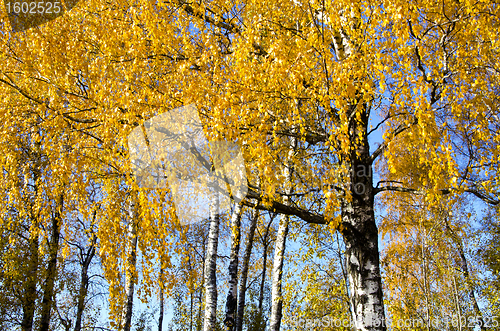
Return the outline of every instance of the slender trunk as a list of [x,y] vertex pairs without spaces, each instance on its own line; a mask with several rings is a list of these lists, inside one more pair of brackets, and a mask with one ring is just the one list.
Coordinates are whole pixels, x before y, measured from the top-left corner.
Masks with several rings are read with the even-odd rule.
[[238,268],[238,258],[240,246],[241,230],[241,216],[242,206],[240,203],[236,203],[231,218],[231,228],[232,232],[231,237],[231,246],[230,261],[228,269],[229,273],[229,288],[226,303],[226,315],[224,323],[228,331],[232,331],[235,325],[235,315],[237,303]]
[[191,260],[191,255],[188,255],[188,267],[190,280],[188,283],[188,287],[190,294],[190,315],[189,313],[190,319],[190,325],[189,330],[192,331],[193,327],[193,317],[194,297],[194,286],[192,279],[193,270]]
[[207,254],[205,266],[205,308],[204,331],[212,331],[216,329],[217,292],[216,271],[216,265],[219,230],[219,197],[216,190],[212,193],[210,205],[210,226],[207,251]]
[[454,271],[450,270],[452,274],[453,283],[453,287],[454,299],[457,313],[458,317],[458,330],[461,331],[462,329],[462,324],[461,326],[462,319],[460,303],[459,304],[460,299],[458,295],[458,291],[456,282],[456,278],[454,272]]
[[263,303],[264,295],[264,289],[266,276],[267,268],[267,245],[264,246],[263,257],[263,267],[261,281],[259,294],[258,303],[258,311],[260,316],[262,316]]
[[[289,228],[289,215],[281,215],[276,241],[274,254],[272,278],[271,301],[270,331],[279,331],[282,317],[282,305],[283,301],[282,294],[282,275],[285,252],[286,244],[286,240]],[[297,138],[291,138],[290,151],[289,149],[288,157],[285,161],[284,172],[284,190],[286,194],[283,198],[283,202],[286,206],[290,200],[288,195],[291,191],[291,181],[292,169],[290,160],[294,154],[297,143]],[[298,106],[300,109],[300,102]]]
[[[164,297],[163,288],[161,284],[159,291],[160,301],[160,307],[158,323],[158,331],[162,331],[163,320],[164,316]],[[162,278],[163,280],[163,267],[160,267],[160,279],[163,283]]]
[[420,222],[420,226],[422,234],[422,247],[421,251],[422,259],[423,283],[425,300],[426,316],[426,327],[428,331],[430,327],[430,318],[429,297],[429,293],[427,277],[427,265],[426,252],[427,236],[426,229],[422,226],[422,222]]
[[193,327],[193,293],[191,290],[190,295],[190,326],[189,330],[192,331]]
[[258,303],[258,308],[259,316],[263,316],[263,311],[264,291],[264,287],[266,278],[267,268],[267,255],[269,244],[268,240],[270,227],[274,218],[274,216],[272,216],[270,221],[267,227],[266,226],[266,231],[263,238],[262,237],[263,243],[263,267],[260,288]]
[[245,306],[246,290],[246,285],[248,276],[249,264],[251,253],[253,247],[253,243],[255,231],[257,225],[258,217],[259,213],[257,209],[252,210],[251,222],[247,242],[243,258],[241,274],[241,280],[238,295],[236,323],[236,331],[242,331],[244,310]]
[[81,275],[81,280],[78,299],[77,308],[76,320],[75,324],[74,331],[81,331],[82,318],[85,307],[85,301],[87,296],[89,283],[88,270],[91,262],[95,254],[95,236],[92,236],[91,246],[88,250],[84,262],[83,260]]
[[163,291],[164,290],[160,289],[160,306],[159,319],[158,324],[159,322],[158,331],[162,331],[163,320],[164,314],[164,300]]
[[[246,245],[243,257],[239,288],[237,304],[237,310],[235,324],[235,331],[242,331],[244,311],[245,307],[246,294],[247,286],[247,281],[249,268],[249,264],[252,250],[255,232],[257,225],[259,214],[257,207],[258,202],[256,200],[256,204],[254,209],[252,209],[248,236]],[[257,186],[259,186],[260,181],[257,175]]]
[[198,302],[199,306],[198,308],[197,327],[197,331],[201,331],[201,330],[203,326],[202,321],[203,299],[203,295],[204,283],[205,275],[206,255],[205,246],[206,248],[205,236],[203,232],[202,239],[203,237],[202,246],[203,250],[202,251],[202,273],[201,282],[202,282],[199,287],[199,291]]
[[451,228],[449,224],[447,219],[445,219],[445,223],[446,229],[450,234],[450,236],[457,247],[460,258],[460,268],[463,275],[465,279],[468,292],[470,298],[473,305],[473,308],[478,321],[478,325],[480,326],[481,330],[485,330],[482,312],[479,307],[476,297],[473,284],[470,276],[468,264],[462,242],[461,240]]
[[[29,249],[29,256],[27,276],[25,287],[22,300],[22,304],[23,316],[21,324],[21,329],[24,331],[32,331],[36,301],[38,297],[37,291],[38,275],[39,253],[39,236],[36,231],[34,235],[30,234],[28,245]],[[34,203],[38,196],[39,186],[39,180],[41,176],[41,158],[40,143],[34,142],[31,148],[31,154],[33,165],[33,172],[32,170],[34,193],[32,199],[28,198],[30,200],[25,202],[30,208],[31,229],[37,229],[38,225],[39,215],[35,214]],[[28,180],[24,184],[23,190],[28,197]]]
[[36,299],[37,299],[37,293],[36,289],[37,281],[37,277],[39,258],[38,250],[39,246],[39,237],[40,236],[36,235],[29,239],[29,258],[28,273],[26,281],[25,289],[23,297],[23,317],[21,327],[23,331],[32,331],[33,327],[33,323]]
[[346,188],[352,198],[343,200],[342,209],[342,228],[341,232],[344,238],[346,247],[346,263],[349,280],[352,318],[357,330],[386,330],[379,256],[378,239],[378,230],[375,222],[374,209],[374,194],[372,172],[367,135],[368,112],[366,103],[351,106],[351,113],[359,112],[360,116],[349,123],[349,139],[354,143],[349,156],[349,184]]
[[279,331],[280,329],[282,314],[282,274],[283,266],[286,244],[286,240],[289,228],[289,217],[286,215],[282,215],[280,221],[278,232],[276,240],[275,251],[273,263],[272,288],[271,297],[272,304],[271,306],[270,329],[272,331]]
[[47,270],[47,276],[44,288],[44,292],[42,302],[42,309],[40,321],[40,331],[48,331],[50,323],[51,311],[53,305],[54,295],[54,286],[57,273],[57,262],[59,246],[60,230],[62,221],[63,199],[63,194],[61,193],[59,197],[59,201],[57,203],[56,209],[52,218],[52,229],[51,240],[49,246],[49,260]]
[[137,203],[133,194],[129,197],[131,198],[129,205],[129,220],[127,237],[129,242],[129,251],[127,255],[128,257],[126,268],[127,268],[126,275],[126,301],[124,309],[122,313],[122,331],[130,331],[133,309],[133,305],[134,287],[137,280],[136,272],[137,248],[137,224],[138,220]]

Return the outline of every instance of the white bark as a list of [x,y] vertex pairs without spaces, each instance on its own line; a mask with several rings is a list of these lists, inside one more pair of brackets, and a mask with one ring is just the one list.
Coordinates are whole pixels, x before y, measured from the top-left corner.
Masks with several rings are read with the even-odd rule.
[[282,215],[280,221],[276,242],[273,266],[271,299],[272,303],[271,307],[270,328],[271,331],[279,331],[282,317],[282,304],[283,300],[282,295],[282,276],[283,264],[285,252],[287,235],[288,233],[289,219],[288,215]]
[[210,204],[210,226],[205,267],[205,308],[204,331],[212,331],[216,329],[217,294],[216,271],[216,264],[218,243],[219,231],[219,195],[216,193],[212,193]]
[[[160,286],[159,291],[160,301],[158,325],[158,331],[162,331],[164,314],[164,291],[162,286]],[[161,267],[160,270],[160,279],[163,279],[163,267]]]
[[[382,289],[378,243],[378,231],[374,214],[374,199],[372,167],[367,136],[367,131],[369,114],[368,105],[359,95],[357,100],[359,103],[349,105],[349,116],[353,116],[358,112],[361,118],[349,122],[349,138],[352,143],[352,148],[348,161],[351,175],[346,186],[350,191],[352,200],[343,202],[342,211],[342,222],[343,228],[341,232],[344,238],[346,246],[346,263],[349,283],[352,319],[355,324],[355,330],[366,331],[386,331],[386,325]],[[358,29],[361,22],[360,13],[354,6],[341,11],[340,16],[342,25],[334,37],[334,44],[338,60],[341,61],[351,56],[356,48],[356,41],[346,32]]]
[[[280,329],[282,314],[282,305],[283,301],[282,294],[282,277],[284,256],[285,254],[286,242],[289,226],[289,216],[283,214],[281,217],[276,240],[272,276],[271,303],[270,330],[273,331],[279,331]],[[285,161],[285,164],[283,172],[285,193],[288,194],[291,192],[291,175],[292,171],[290,158],[291,160],[297,144],[297,138],[292,138],[288,155],[288,157]],[[288,205],[289,199],[287,194],[283,199],[283,204]],[[298,106],[300,109],[300,102]]]
[[240,235],[241,217],[242,206],[240,203],[236,203],[231,218],[231,247],[230,260],[228,269],[229,273],[229,288],[226,303],[226,317],[224,323],[228,330],[232,330],[235,325],[235,316],[237,301],[238,270],[238,258],[240,246],[240,242],[241,234]]
[[259,210],[255,209],[252,212],[250,228],[249,229],[248,237],[243,258],[242,268],[241,273],[241,278],[238,295],[236,323],[235,331],[242,331],[243,319],[245,305],[246,291],[247,280],[249,267],[249,263],[253,246],[254,236],[259,214]]
[[138,215],[136,202],[132,194],[129,204],[129,221],[127,231],[127,237],[129,242],[127,255],[126,276],[126,281],[125,285],[126,293],[126,300],[122,315],[121,331],[130,331],[133,308],[134,287],[137,280],[136,274],[137,246],[137,229]]

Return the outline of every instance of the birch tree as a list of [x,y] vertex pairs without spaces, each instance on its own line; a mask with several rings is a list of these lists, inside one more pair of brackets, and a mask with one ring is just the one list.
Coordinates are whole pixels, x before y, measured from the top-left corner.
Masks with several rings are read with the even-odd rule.
[[137,261],[138,223],[139,222],[138,215],[139,215],[138,211],[139,209],[136,192],[132,192],[130,198],[128,207],[127,232],[127,237],[128,241],[127,246],[127,256],[125,288],[125,303],[122,314],[122,320],[121,329],[124,331],[130,331],[133,311],[134,291],[137,280],[137,274],[136,265]]
[[245,248],[242,260],[241,274],[239,284],[238,292],[237,309],[237,313],[235,321],[235,331],[242,331],[245,306],[246,295],[248,274],[250,266],[250,260],[254,242],[255,231],[258,223],[259,213],[257,209],[252,209],[250,220],[250,224],[247,235]]
[[238,259],[241,236],[241,220],[242,206],[238,202],[235,206],[231,216],[231,245],[230,260],[228,269],[229,277],[229,288],[226,301],[226,316],[224,322],[228,330],[232,330],[235,326],[238,291],[237,293],[238,285],[238,271],[239,257]]
[[207,250],[204,275],[205,293],[204,331],[214,330],[216,328],[217,298],[217,285],[216,270],[217,252],[219,236],[219,196],[217,192],[211,194],[210,207],[210,228],[208,237]]

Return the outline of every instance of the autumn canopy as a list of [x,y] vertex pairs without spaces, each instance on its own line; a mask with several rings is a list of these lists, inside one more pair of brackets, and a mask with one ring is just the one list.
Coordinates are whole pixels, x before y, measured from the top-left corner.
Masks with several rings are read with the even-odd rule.
[[[87,330],[102,325],[97,310],[105,306],[111,322],[105,328],[122,330],[141,329],[133,318],[146,323],[139,310],[149,304],[160,308],[153,314],[161,329],[164,315],[172,319],[173,330],[283,330],[337,330],[333,317],[354,323],[358,330],[459,330],[431,324],[456,316],[461,329],[487,324],[492,326],[499,311],[498,274],[498,225],[500,142],[500,6],[492,1],[466,0],[418,1],[215,0],[211,1],[83,0],[77,4],[62,2],[65,14],[23,31],[14,30],[5,5],[0,20],[0,193],[0,294],[0,329]],[[210,142],[226,142],[244,166],[245,194],[228,195],[229,209],[220,208],[221,198],[213,193],[201,221],[183,225],[173,185],[141,185],[134,173],[130,136],[150,132],[151,120],[182,107],[194,108],[201,124],[198,133]],[[202,153],[194,140],[170,164],[191,158],[205,171],[215,171],[217,155],[212,148]],[[192,168],[177,166],[175,176],[199,176]],[[421,326],[398,327],[396,320],[421,321]],[[154,142],[146,138],[139,141],[150,149]],[[304,321],[325,323],[306,328]],[[199,196],[182,196],[193,204]],[[99,299],[97,284],[106,290]]]

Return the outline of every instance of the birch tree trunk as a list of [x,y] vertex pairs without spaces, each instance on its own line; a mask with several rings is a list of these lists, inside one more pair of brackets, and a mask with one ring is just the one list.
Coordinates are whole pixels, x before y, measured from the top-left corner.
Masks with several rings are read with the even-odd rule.
[[204,325],[202,324],[202,320],[203,298],[203,293],[205,277],[206,255],[206,248],[205,250],[206,244],[205,240],[206,238],[204,234],[203,233],[202,248],[202,272],[201,283],[199,288],[198,305],[198,309],[197,324],[196,329],[197,331],[201,331]]
[[[271,302],[270,331],[279,331],[282,317],[282,305],[283,301],[282,294],[282,275],[286,244],[286,240],[289,228],[289,215],[281,215],[276,241],[272,275]],[[292,169],[290,160],[294,153],[297,143],[297,139],[293,137],[291,140],[290,148],[287,159],[285,161],[283,173],[284,181],[284,190],[286,194],[283,198],[283,204],[288,205],[289,201],[289,197],[288,195],[291,191],[291,181]],[[300,109],[300,102],[298,106]]]
[[57,262],[59,246],[60,231],[62,220],[63,198],[63,194],[61,193],[56,204],[56,209],[52,218],[52,230],[51,239],[49,247],[49,259],[47,269],[47,276],[44,288],[44,292],[42,302],[42,309],[40,321],[40,331],[48,331],[50,323],[51,311],[53,305],[54,293],[54,286],[57,274]]
[[[374,211],[374,200],[375,192],[373,186],[372,160],[370,155],[368,139],[369,105],[363,98],[363,94],[356,90],[356,102],[348,105],[349,109],[348,138],[352,143],[348,154],[347,167],[349,172],[348,181],[345,189],[352,199],[345,199],[341,206],[342,228],[341,232],[345,242],[346,249],[345,254],[349,284],[352,320],[355,325],[354,329],[362,331],[369,330],[386,330],[386,325],[381,280],[378,241],[378,231],[375,220]],[[333,42],[337,58],[340,62],[353,55],[353,51],[356,47],[342,28],[334,35]],[[340,13],[342,24],[356,26],[360,18],[355,16],[355,10],[347,10]]]
[[263,252],[263,266],[262,275],[259,294],[258,305],[258,311],[260,316],[263,316],[263,311],[264,291],[264,287],[266,278],[267,268],[267,259],[269,244],[268,240],[270,227],[274,219],[275,215],[274,214],[269,218],[271,218],[267,226],[263,238],[262,236]]
[[[159,312],[158,327],[158,331],[162,331],[163,322],[164,312],[164,292],[162,287],[161,285],[159,290],[160,302]],[[163,273],[163,267],[160,267],[160,279],[162,279]]]
[[137,280],[136,271],[137,249],[137,225],[138,219],[137,202],[134,194],[131,194],[129,205],[129,222],[127,232],[127,237],[129,242],[127,256],[126,285],[125,283],[126,291],[126,301],[122,315],[121,329],[124,331],[130,331],[133,309],[133,305],[134,287]]
[[219,197],[215,189],[211,196],[210,207],[210,226],[206,259],[205,266],[205,308],[204,331],[212,331],[216,329],[217,294],[216,269],[217,252],[219,232]]
[[238,295],[236,323],[235,331],[242,331],[244,311],[245,306],[246,290],[247,276],[248,278],[249,263],[253,246],[254,236],[259,214],[258,209],[253,209],[251,219],[247,241],[243,258],[240,283]]
[[229,288],[226,303],[226,316],[224,322],[228,331],[232,331],[235,325],[235,315],[237,303],[238,268],[241,233],[241,218],[242,206],[240,203],[236,203],[231,218],[231,245],[230,260],[228,269],[229,273]]
[[359,141],[351,149],[349,157],[349,181],[346,188],[353,199],[343,201],[342,208],[342,222],[343,228],[341,232],[344,238],[346,246],[346,264],[349,281],[352,318],[356,325],[356,330],[386,330],[379,257],[378,238],[378,231],[375,220],[374,211],[374,193],[372,173],[372,168],[367,135],[368,113],[366,104],[351,105],[352,112],[360,112],[359,118],[350,122],[349,133],[351,141]]
[[275,251],[273,263],[272,285],[271,296],[272,306],[271,304],[270,331],[279,331],[280,329],[282,314],[282,274],[283,266],[286,244],[286,240],[289,228],[289,215],[281,215],[278,232],[276,240]]

